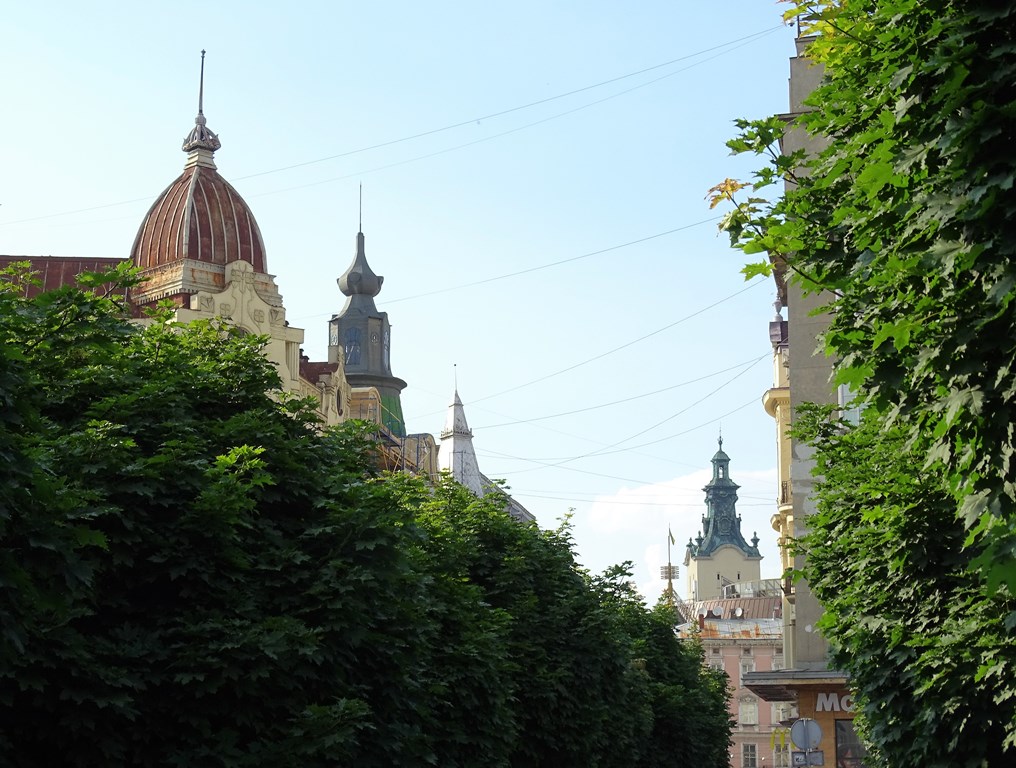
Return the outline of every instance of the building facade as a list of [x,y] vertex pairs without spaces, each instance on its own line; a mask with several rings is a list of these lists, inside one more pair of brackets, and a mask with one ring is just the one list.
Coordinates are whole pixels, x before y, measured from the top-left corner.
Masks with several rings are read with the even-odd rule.
[[[779,478],[777,509],[771,521],[780,545],[784,573],[804,567],[804,555],[792,551],[792,541],[805,533],[808,516],[815,512],[812,449],[788,433],[795,412],[803,403],[837,404],[837,393],[831,383],[833,361],[820,352],[818,339],[830,318],[817,311],[827,300],[821,293],[805,293],[798,282],[788,280],[784,269],[776,268],[777,316],[770,324],[770,340],[773,346],[774,382],[763,398],[763,407],[775,420]],[[766,671],[758,670],[746,676],[745,686],[770,704],[792,704],[800,718],[818,723],[816,744],[792,744],[792,764],[821,764],[852,768],[863,765],[864,750],[853,727],[853,702],[845,673],[830,667],[828,644],[816,628],[823,609],[804,580],[792,581],[788,575],[782,583],[783,651],[784,669]],[[821,81],[821,68],[807,60],[806,51],[810,38],[797,38],[796,55],[790,62],[790,119],[807,109],[803,101]],[[820,141],[793,127],[784,138],[782,149],[786,154],[802,149],[812,153],[821,149]]]

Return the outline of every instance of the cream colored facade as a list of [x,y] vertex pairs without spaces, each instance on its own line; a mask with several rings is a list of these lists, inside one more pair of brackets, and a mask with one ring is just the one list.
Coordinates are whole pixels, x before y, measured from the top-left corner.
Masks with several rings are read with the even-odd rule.
[[278,303],[269,303],[258,289],[258,282],[269,282],[274,289],[274,279],[267,275],[256,275],[251,264],[238,260],[226,265],[222,270],[224,286],[222,290],[217,292],[202,290],[190,295],[190,307],[176,310],[176,319],[181,322],[190,322],[195,320],[220,318],[247,332],[265,336],[268,340],[264,351],[266,356],[277,368],[284,391],[302,397],[314,397],[318,403],[317,412],[324,426],[336,425],[350,416],[352,392],[344,374],[341,361],[336,364],[334,372],[320,374],[314,382],[301,376],[301,349],[304,339],[304,330],[289,326],[286,320],[286,311],[277,290],[268,295],[278,296]]
[[760,582],[760,559],[748,559],[742,550],[733,545],[724,545],[709,555],[688,558],[686,563],[687,585],[687,594],[691,600],[698,601],[715,599],[723,597],[724,587],[741,582]]

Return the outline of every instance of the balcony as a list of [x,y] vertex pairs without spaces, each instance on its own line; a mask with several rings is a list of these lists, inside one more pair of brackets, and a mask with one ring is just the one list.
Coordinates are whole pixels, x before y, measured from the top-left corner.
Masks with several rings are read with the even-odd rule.
[[790,481],[782,481],[780,484],[780,490],[778,500],[778,504],[781,506],[792,505],[792,498],[791,485]]

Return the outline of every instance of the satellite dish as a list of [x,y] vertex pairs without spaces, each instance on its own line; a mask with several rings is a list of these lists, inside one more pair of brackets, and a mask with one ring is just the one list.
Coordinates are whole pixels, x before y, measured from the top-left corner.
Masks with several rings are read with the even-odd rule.
[[735,617],[738,618],[742,618],[744,612],[742,607],[737,607],[734,612]]

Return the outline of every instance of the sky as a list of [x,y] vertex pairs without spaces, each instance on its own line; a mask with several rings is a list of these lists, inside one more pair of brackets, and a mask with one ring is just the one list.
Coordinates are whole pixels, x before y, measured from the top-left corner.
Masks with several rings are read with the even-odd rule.
[[546,529],[570,517],[577,560],[593,572],[629,560],[642,595],[653,603],[666,585],[658,576],[668,557],[668,528],[678,542],[669,555],[680,567],[679,594],[685,594],[684,546],[701,529],[705,486],[721,430],[747,539],[758,531],[764,579],[780,575],[771,517],[776,510],[775,425],[760,403],[774,376],[768,332],[775,295],[769,279],[745,282],[739,271],[746,260],[718,231],[706,190],[726,177],[747,178],[756,163],[726,150],[737,118],[758,118],[785,111],[793,36],[772,0],[585,2],[261,2],[64,2],[10,4],[4,11],[0,90],[6,118],[0,122],[0,255],[127,256],[148,207],[184,168],[180,146],[196,115],[201,49],[207,49],[203,112],[222,143],[215,162],[252,208],[292,325],[306,329],[304,349],[312,359],[326,359],[328,318],[345,304],[335,282],[351,262],[360,221],[372,270],[386,278],[376,304],[392,321],[392,372],[409,383],[401,398],[409,432],[439,433],[457,385],[484,474],[502,480]]

